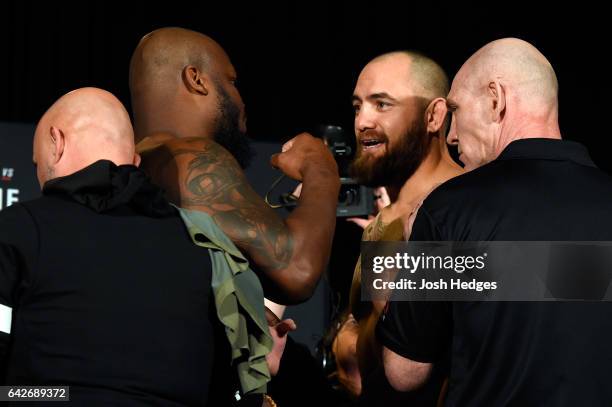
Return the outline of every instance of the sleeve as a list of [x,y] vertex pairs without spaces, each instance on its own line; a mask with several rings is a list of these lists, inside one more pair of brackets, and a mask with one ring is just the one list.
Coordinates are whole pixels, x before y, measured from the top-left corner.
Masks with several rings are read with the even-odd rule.
[[[439,362],[447,355],[452,336],[452,304],[448,302],[434,301],[405,301],[395,300],[393,295],[385,307],[376,328],[376,335],[381,344],[396,353],[409,359],[424,363],[434,363]],[[415,220],[410,238],[411,241],[440,241],[445,240],[424,205],[419,211]]]
[[[10,207],[0,211],[0,374],[5,371],[5,360],[9,350],[12,321],[21,295],[28,284],[31,267],[36,256],[37,238],[34,222],[26,209],[20,205],[14,205]],[[4,380],[0,376],[0,382]]]
[[[339,406],[342,402],[341,395],[335,392],[325,375],[321,366],[309,351],[307,347],[294,341],[291,336],[288,336],[286,346],[282,356],[278,373],[269,384],[269,395],[281,406],[295,406],[332,405]],[[309,389],[305,393],[304,389]]]

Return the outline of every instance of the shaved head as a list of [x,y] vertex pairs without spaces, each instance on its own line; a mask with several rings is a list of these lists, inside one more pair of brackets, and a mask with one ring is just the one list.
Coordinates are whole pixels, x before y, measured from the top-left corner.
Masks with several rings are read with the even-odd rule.
[[485,87],[487,82],[495,79],[499,80],[515,89],[516,103],[527,112],[545,114],[552,109],[557,109],[558,84],[556,75],[550,63],[543,54],[528,42],[514,38],[506,38],[488,43],[467,60],[458,73],[456,78],[465,80],[466,85],[475,92]]
[[558,85],[555,73],[551,65],[544,55],[528,42],[514,38],[506,38],[491,42],[480,49],[466,61],[454,78],[448,97],[449,108],[453,113],[453,118],[448,136],[449,143],[458,145],[459,157],[469,171],[496,159],[509,143],[515,140],[525,138],[561,138],[558,122]]
[[141,40],[132,56],[130,64],[130,87],[133,98],[143,92],[163,95],[168,92],[174,92],[181,80],[181,73],[184,67],[193,65],[203,72],[214,73],[215,66],[213,62],[223,57],[227,58],[224,51],[216,42],[206,35],[193,31],[176,27],[169,27],[156,30],[144,36]]
[[34,139],[33,160],[37,167],[37,173],[40,185],[53,178],[68,175],[102,159],[107,159],[118,165],[136,163],[133,131],[128,114],[121,102],[113,95],[105,90],[94,88],[81,88],[64,95],[53,104],[42,117],[37,126]]
[[243,167],[248,166],[252,153],[246,133],[246,116],[244,104],[236,86],[237,74],[228,56],[219,44],[206,35],[182,28],[171,27],[158,29],[143,37],[133,54],[130,66],[130,87],[136,140],[140,141],[147,137],[171,137],[175,138],[198,137],[214,140],[229,151]]
[[416,95],[421,96],[429,100],[439,97],[446,97],[449,90],[449,80],[443,69],[434,61],[430,58],[418,52],[406,50],[404,51],[397,51],[383,54],[373,59],[369,64],[385,61],[394,60],[404,60],[406,69],[406,80],[410,79],[413,84]]

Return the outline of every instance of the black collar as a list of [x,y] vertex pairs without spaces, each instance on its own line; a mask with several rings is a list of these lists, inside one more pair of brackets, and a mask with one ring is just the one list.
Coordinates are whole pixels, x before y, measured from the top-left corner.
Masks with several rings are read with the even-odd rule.
[[163,190],[151,183],[148,177],[139,169],[132,165],[116,165],[112,162],[107,160],[100,160],[77,172],[67,176],[53,179],[44,184],[42,194],[48,196],[54,196],[75,201],[99,213],[107,212],[126,205],[138,213],[154,217],[165,217],[175,214],[175,209],[165,200]]
[[495,161],[521,159],[535,159],[565,161],[572,161],[585,166],[596,167],[589,154],[587,149],[581,144],[576,142],[557,139],[539,138],[527,138],[513,141],[505,148]]

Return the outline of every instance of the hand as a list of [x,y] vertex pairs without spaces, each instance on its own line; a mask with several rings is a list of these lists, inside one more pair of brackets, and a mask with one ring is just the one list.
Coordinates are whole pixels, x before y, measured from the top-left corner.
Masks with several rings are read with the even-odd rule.
[[270,161],[272,166],[279,169],[287,176],[298,181],[302,181],[306,172],[313,168],[338,174],[337,165],[331,153],[322,140],[318,139],[307,133],[302,133],[283,145],[282,152],[273,155]]
[[354,223],[363,229],[365,229],[375,218],[375,216],[371,215],[369,215],[367,219],[356,217],[347,218],[346,220]]
[[299,198],[301,194],[303,183],[299,183],[291,194],[292,195],[297,198]]
[[266,359],[271,375],[274,376],[278,373],[282,356],[286,343],[288,333],[297,329],[295,322],[291,319],[280,320],[277,316],[266,307],[266,316],[269,328],[273,341],[273,347],[270,353],[266,355]]
[[375,219],[375,215],[387,206],[390,205],[390,199],[387,192],[385,187],[378,187],[373,190],[374,196],[374,210],[372,215],[369,215],[367,219],[356,217],[347,218],[347,221],[352,222],[364,229]]
[[380,212],[380,211],[391,203],[390,198],[385,187],[378,187],[373,190],[373,191],[375,199],[374,204],[376,211],[374,212]]
[[338,376],[338,380],[349,393],[355,397],[361,395],[361,378],[359,370],[356,345],[359,333],[359,324],[355,319],[351,313],[342,324],[332,344],[332,347],[336,363]]

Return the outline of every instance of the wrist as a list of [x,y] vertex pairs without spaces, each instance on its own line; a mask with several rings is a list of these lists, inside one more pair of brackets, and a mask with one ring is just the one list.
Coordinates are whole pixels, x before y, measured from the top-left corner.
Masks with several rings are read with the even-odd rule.
[[324,162],[309,162],[302,171],[303,179],[304,180],[311,178],[317,178],[320,180],[337,182],[339,184],[340,180],[338,167],[334,160],[334,163]]

